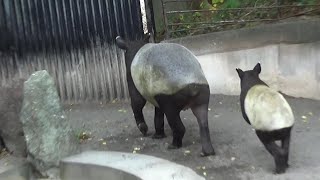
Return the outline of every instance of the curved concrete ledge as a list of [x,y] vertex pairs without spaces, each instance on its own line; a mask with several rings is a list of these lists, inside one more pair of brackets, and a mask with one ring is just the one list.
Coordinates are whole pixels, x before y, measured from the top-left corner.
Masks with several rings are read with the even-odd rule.
[[194,171],[187,167],[162,159],[146,155],[107,151],[88,151],[74,156],[63,159],[60,163],[60,174],[61,180],[69,180],[73,179],[82,180],[88,180],[93,179],[97,180],[102,179],[137,180],[168,180],[172,179],[177,180],[204,180],[204,178],[196,174]]
[[256,63],[260,61],[262,65],[261,79],[263,80],[273,88],[282,92],[290,96],[316,99],[320,100],[320,18],[290,21],[273,24],[268,24],[256,27],[243,29],[219,32],[177,39],[169,40],[170,42],[179,43],[190,49],[197,57],[202,67],[209,84],[211,93],[215,94],[236,95],[240,95],[240,81],[235,69],[240,68],[244,70],[252,69]]
[[211,33],[168,40],[162,42],[169,42],[178,43],[183,45],[192,51],[196,55],[204,55],[210,53],[218,53],[222,52],[235,51],[260,47],[272,44],[277,44],[282,43],[289,44],[312,43],[310,42],[320,41],[320,18],[315,18],[311,19],[294,19],[290,21],[287,20],[272,24],[267,24],[254,27],[232,30]]

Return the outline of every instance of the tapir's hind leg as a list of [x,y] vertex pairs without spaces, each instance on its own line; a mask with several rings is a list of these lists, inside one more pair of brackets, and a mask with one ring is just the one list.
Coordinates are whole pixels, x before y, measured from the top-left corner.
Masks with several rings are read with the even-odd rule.
[[128,82],[129,92],[131,100],[131,105],[137,125],[139,129],[144,136],[147,134],[148,128],[145,121],[142,110],[146,103],[146,101],[133,84],[133,83]]
[[289,156],[289,148],[290,144],[291,132],[291,128],[289,129],[288,130],[285,136],[281,141],[281,145],[283,150],[284,150],[285,156],[285,167],[288,168],[289,166],[288,162]]
[[154,124],[155,126],[155,134],[153,136],[154,139],[160,139],[166,137],[164,131],[164,113],[160,108],[156,107],[155,108]]
[[208,108],[210,92],[208,87],[202,87],[200,92],[201,92],[196,98],[193,103],[191,107],[192,113],[196,116],[200,130],[200,137],[202,145],[202,151],[201,156],[215,155],[215,152],[212,145],[210,135],[208,124]]
[[[185,128],[181,120],[180,116],[180,112],[182,109],[184,103],[185,105],[184,98],[181,99],[180,94],[176,94],[174,95],[157,95],[155,98],[159,105],[161,110],[163,111],[166,116],[169,125],[172,131],[173,135],[173,139],[172,144],[167,148],[172,149],[176,149],[181,147],[182,145],[182,140],[185,133]],[[156,122],[154,123],[158,123],[158,127],[163,126],[163,122]]]
[[280,174],[284,173],[287,167],[286,162],[286,154],[284,150],[275,143],[275,139],[272,137],[272,133],[264,132],[260,131],[256,131],[256,133],[260,140],[264,145],[268,152],[273,156],[275,163],[276,167],[275,172],[276,174]]
[[173,136],[173,140],[171,145],[169,145],[168,149],[176,149],[182,147],[182,140],[185,133],[185,128],[181,120],[180,115],[180,110],[175,109],[174,107],[170,108],[170,106],[167,106],[167,107],[164,111],[166,115],[168,122],[168,123],[172,130]]

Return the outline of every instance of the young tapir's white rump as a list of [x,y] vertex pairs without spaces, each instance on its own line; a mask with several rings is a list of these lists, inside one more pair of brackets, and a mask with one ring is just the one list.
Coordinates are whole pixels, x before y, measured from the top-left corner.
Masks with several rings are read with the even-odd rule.
[[154,98],[156,95],[161,94],[171,95],[191,84],[208,84],[197,58],[187,49],[179,44],[169,43],[157,43],[159,44],[148,43],[142,47],[136,54],[131,65],[131,74],[136,87],[143,97],[156,106],[159,106]]
[[283,96],[278,92],[264,85],[256,85],[251,87],[246,96],[244,104],[245,106],[245,111],[252,126],[257,130],[267,131],[271,131],[289,127],[293,126],[294,122],[294,117],[291,109],[289,105]]

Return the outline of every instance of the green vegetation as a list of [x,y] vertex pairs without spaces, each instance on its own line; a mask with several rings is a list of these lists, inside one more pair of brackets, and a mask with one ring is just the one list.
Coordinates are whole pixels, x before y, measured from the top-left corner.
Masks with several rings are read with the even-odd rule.
[[[188,5],[188,10],[201,10],[197,12],[179,13],[169,14],[168,17],[169,31],[171,31],[171,37],[181,37],[190,35],[201,34],[209,32],[248,27],[263,23],[271,22],[280,18],[285,18],[295,16],[300,13],[303,14],[311,11],[309,10],[316,7],[297,7],[283,8],[279,9],[275,7],[267,9],[259,8],[261,9],[255,9],[261,7],[270,7],[280,5],[297,5],[320,4],[320,0],[193,0]],[[315,12],[319,14],[319,9]],[[228,10],[221,11],[224,9],[230,9]],[[243,9],[236,9],[238,8],[245,8]]]

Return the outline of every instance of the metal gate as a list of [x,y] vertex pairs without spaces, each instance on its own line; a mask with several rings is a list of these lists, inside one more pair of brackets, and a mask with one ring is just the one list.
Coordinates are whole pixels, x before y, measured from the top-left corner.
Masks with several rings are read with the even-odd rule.
[[64,101],[76,103],[88,100],[107,101],[115,99],[128,99],[127,87],[125,73],[124,59],[122,51],[115,46],[114,40],[117,35],[121,35],[127,38],[136,39],[143,37],[143,30],[139,0],[0,0],[0,77],[1,85],[5,85],[9,81],[16,77],[22,77],[26,78],[35,71],[46,69],[55,79],[60,97]]

